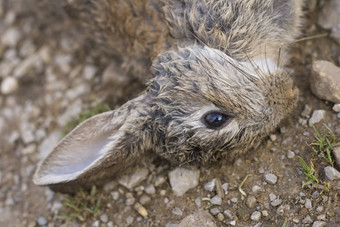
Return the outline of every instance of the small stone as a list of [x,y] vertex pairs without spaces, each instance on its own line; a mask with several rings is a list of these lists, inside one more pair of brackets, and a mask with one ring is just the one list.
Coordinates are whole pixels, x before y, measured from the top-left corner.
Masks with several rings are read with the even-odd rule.
[[129,175],[126,175],[120,178],[118,182],[125,187],[130,190],[131,190],[138,185],[148,177],[149,171],[147,168],[139,168],[133,173]]
[[262,188],[260,186],[256,185],[255,184],[252,188],[252,192],[255,194],[259,194],[262,190]]
[[217,226],[214,219],[207,211],[203,210],[200,210],[186,217],[180,222],[178,226],[181,227],[217,227]]
[[325,221],[326,219],[326,214],[322,214],[317,216],[317,220],[321,221]]
[[336,147],[333,147],[333,148],[332,152],[335,158],[335,161],[338,166],[340,166],[340,146]]
[[217,216],[218,220],[222,222],[225,218],[223,214],[222,213],[218,213]]
[[277,198],[275,194],[271,193],[270,192],[269,197],[270,201],[272,201],[276,199]]
[[312,208],[312,204],[311,200],[307,198],[305,201],[305,206],[307,209],[311,209]]
[[321,99],[327,100],[336,103],[340,103],[340,77],[339,79],[340,72],[340,68],[336,66],[332,63],[327,61],[314,61],[312,66],[313,70],[311,81],[311,89],[313,93]]
[[229,224],[233,226],[237,225],[236,224],[236,221],[234,220],[232,221],[230,221]]
[[256,204],[256,200],[255,196],[251,195],[247,197],[247,199],[246,203],[249,208],[253,209],[254,208]]
[[317,212],[320,213],[324,210],[324,207],[322,206],[318,206],[316,209]]
[[231,197],[231,202],[236,203],[238,202],[238,198],[237,197],[233,197],[232,199]]
[[119,192],[117,191],[113,191],[112,193],[111,191],[111,195],[113,199],[114,200],[118,200],[119,198]]
[[303,224],[309,224],[313,223],[313,220],[312,219],[308,214],[302,221]]
[[209,192],[213,191],[214,187],[215,189],[215,184],[216,178],[213,179],[204,185],[204,189],[207,191],[211,191]]
[[264,210],[260,213],[262,213],[262,216],[267,217],[269,215],[267,210]]
[[211,209],[210,210],[211,214],[216,215],[221,212],[219,208],[215,207]]
[[172,214],[179,216],[182,216],[183,214],[182,210],[180,208],[176,207],[172,209]]
[[339,112],[340,112],[340,103],[336,104],[335,104],[332,109],[334,110],[332,111]]
[[130,197],[126,199],[125,202],[126,205],[129,206],[134,204],[136,200],[134,197]]
[[222,188],[224,191],[225,195],[228,194],[228,183],[224,183],[223,185],[222,183]]
[[106,214],[102,214],[100,217],[100,220],[105,223],[109,222],[107,221],[109,220],[107,215]]
[[156,190],[154,186],[155,185],[150,184],[145,187],[145,191],[146,193],[151,195],[154,194],[155,194]]
[[270,140],[274,142],[275,141],[277,140],[277,136],[275,134],[271,134],[270,136]]
[[293,218],[293,220],[292,221],[297,224],[301,221],[297,218]]
[[110,182],[105,184],[103,188],[105,190],[103,191],[109,192],[113,190],[117,185],[117,182],[116,181],[112,181]]
[[340,179],[340,172],[338,171],[334,168],[330,166],[326,166],[328,167],[325,167],[325,174],[328,179],[331,180],[331,181]]
[[306,104],[302,113],[301,112],[301,116],[306,118],[310,118],[310,116],[312,112],[312,108],[308,105]]
[[133,225],[132,224],[134,220],[134,217],[130,216],[128,218],[127,216],[126,222],[127,226]]
[[257,211],[256,211],[252,213],[250,219],[254,221],[259,221],[261,217],[261,212]]
[[287,153],[287,158],[292,159],[295,157],[295,153],[294,152],[289,150]]
[[275,200],[271,202],[271,205],[275,207],[280,205],[282,202],[282,200],[280,199],[275,199]]
[[278,179],[277,176],[271,173],[266,173],[264,176],[266,182],[270,184],[276,184]]
[[261,174],[265,173],[264,172],[264,168],[263,167],[259,167],[258,172]]
[[326,222],[322,221],[315,221],[312,226],[313,227],[324,227],[328,224]]
[[1,41],[3,45],[11,47],[16,47],[18,42],[19,42],[22,37],[22,35],[19,29],[17,28],[8,28],[10,29],[6,30],[4,34],[2,34]]
[[16,78],[12,77],[7,77],[2,81],[1,86],[1,93],[5,95],[7,95],[12,94],[16,92],[19,86],[18,87],[18,82]]
[[318,123],[324,119],[326,112],[325,110],[314,110],[312,115],[310,119],[309,120],[309,126],[311,126],[317,123]]
[[210,199],[210,202],[215,205],[221,205],[222,203],[222,199],[217,195],[215,196],[214,197]]
[[134,205],[134,208],[141,216],[146,217],[148,216],[148,212],[147,211],[141,204],[137,203]]
[[165,227],[179,227],[179,225],[177,224],[171,223],[167,223]]
[[199,170],[195,169],[190,169],[179,167],[169,172],[169,178],[171,186],[173,191],[176,196],[180,196],[184,195],[185,192],[197,186],[198,184],[199,177],[200,173]]
[[85,79],[89,80],[93,79],[97,71],[97,68],[95,66],[91,65],[88,65],[84,67],[83,71],[83,75]]
[[166,177],[162,176],[158,176],[155,180],[154,185],[157,187],[161,186],[162,184],[166,182]]
[[39,226],[45,226],[48,222],[46,218],[42,216],[41,215],[38,219],[38,221],[37,221]]
[[225,216],[229,219],[233,219],[234,217],[231,212],[230,210],[224,210],[224,212],[223,212]]

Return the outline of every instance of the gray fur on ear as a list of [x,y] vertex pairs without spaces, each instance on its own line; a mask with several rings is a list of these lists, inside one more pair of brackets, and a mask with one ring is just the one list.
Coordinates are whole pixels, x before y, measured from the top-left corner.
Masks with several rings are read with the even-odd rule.
[[39,166],[35,173],[33,180],[36,185],[47,185],[63,183],[74,181],[81,182],[95,182],[100,181],[104,178],[108,178],[128,167],[142,151],[142,149],[133,149],[135,145],[138,147],[139,139],[135,136],[129,133],[131,126],[131,119],[136,120],[135,113],[139,105],[144,99],[146,95],[144,95],[132,100],[116,110],[96,115],[85,121],[68,134],[55,148]]

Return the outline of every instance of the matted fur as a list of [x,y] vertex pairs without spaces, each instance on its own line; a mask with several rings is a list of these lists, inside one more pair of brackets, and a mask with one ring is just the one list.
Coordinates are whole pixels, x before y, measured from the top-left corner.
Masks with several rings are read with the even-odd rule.
[[[294,108],[297,98],[297,90],[293,88],[292,81],[284,68],[284,62],[278,62],[279,56],[299,33],[302,1],[284,0],[219,0],[167,1],[145,0],[138,1],[128,0],[74,0],[66,9],[92,34],[94,39],[123,58],[128,71],[147,77],[148,63],[153,59],[151,70],[153,77],[149,82],[145,92],[116,110],[92,117],[80,125],[64,138],[48,157],[44,160],[35,173],[34,182],[41,185],[48,185],[68,182],[87,183],[96,182],[119,174],[147,152],[151,151],[175,164],[204,163],[220,158],[231,159],[235,154],[239,154],[260,143],[262,138],[275,128]],[[203,116],[210,112],[220,112],[228,117],[227,124],[217,129],[211,129],[204,124]]]

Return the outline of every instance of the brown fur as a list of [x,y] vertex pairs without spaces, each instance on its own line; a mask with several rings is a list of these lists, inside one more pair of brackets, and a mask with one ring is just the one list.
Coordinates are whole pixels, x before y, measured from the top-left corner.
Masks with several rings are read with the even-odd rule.
[[[262,138],[275,128],[294,108],[297,98],[297,90],[293,88],[292,82],[284,68],[277,61],[281,48],[285,47],[297,36],[300,23],[302,1],[268,0],[264,1],[254,0],[245,1],[241,0],[220,1],[216,0],[168,1],[98,0],[75,0],[68,8],[74,15],[102,45],[112,48],[118,56],[127,57],[125,63],[126,69],[147,77],[145,68],[156,53],[160,53],[153,61],[151,69],[153,77],[144,93],[116,110],[93,117],[81,124],[66,137],[43,162],[36,172],[34,180],[38,184],[55,184],[67,182],[87,183],[94,182],[119,174],[147,152],[151,151],[175,164],[204,163],[220,158],[229,159],[259,144]],[[204,116],[212,112],[222,114],[227,118],[226,123],[217,128],[207,127]],[[170,51],[164,51],[168,45],[173,45]],[[174,36],[175,42],[169,35],[169,31]],[[146,64],[141,67],[140,62]]]

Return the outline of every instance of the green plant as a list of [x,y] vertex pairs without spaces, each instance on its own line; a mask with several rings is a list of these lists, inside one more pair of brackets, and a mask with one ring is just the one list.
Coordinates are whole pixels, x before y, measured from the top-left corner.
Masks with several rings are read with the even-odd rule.
[[75,118],[68,122],[65,129],[62,133],[63,136],[65,136],[79,124],[89,118],[97,114],[105,112],[110,110],[110,108],[107,104],[103,103],[99,103],[94,106],[90,107],[90,108],[79,113],[78,117]]
[[62,208],[61,208],[63,213],[65,213],[65,215],[58,216],[58,218],[63,219],[77,219],[82,222],[83,222],[91,218],[96,218],[97,214],[100,209],[101,203],[101,194],[98,193],[96,188],[94,185],[89,193],[81,189],[77,194],[73,196],[69,196],[64,200]]
[[315,134],[316,141],[311,143],[312,148],[314,153],[314,155],[319,155],[317,154],[322,153],[326,161],[332,166],[334,166],[334,160],[333,160],[331,152],[333,148],[340,145],[340,138],[337,138],[331,129],[326,125],[323,126],[328,130],[323,130],[322,134],[317,130],[315,126],[314,125],[312,126],[314,130],[316,135]]
[[301,162],[302,167],[305,172],[304,173],[307,179],[310,179],[301,186],[304,187],[313,183],[314,182],[318,184],[321,182],[316,178],[315,173],[314,165],[311,161],[311,167],[309,167],[305,161],[299,155],[298,157],[300,164]]

